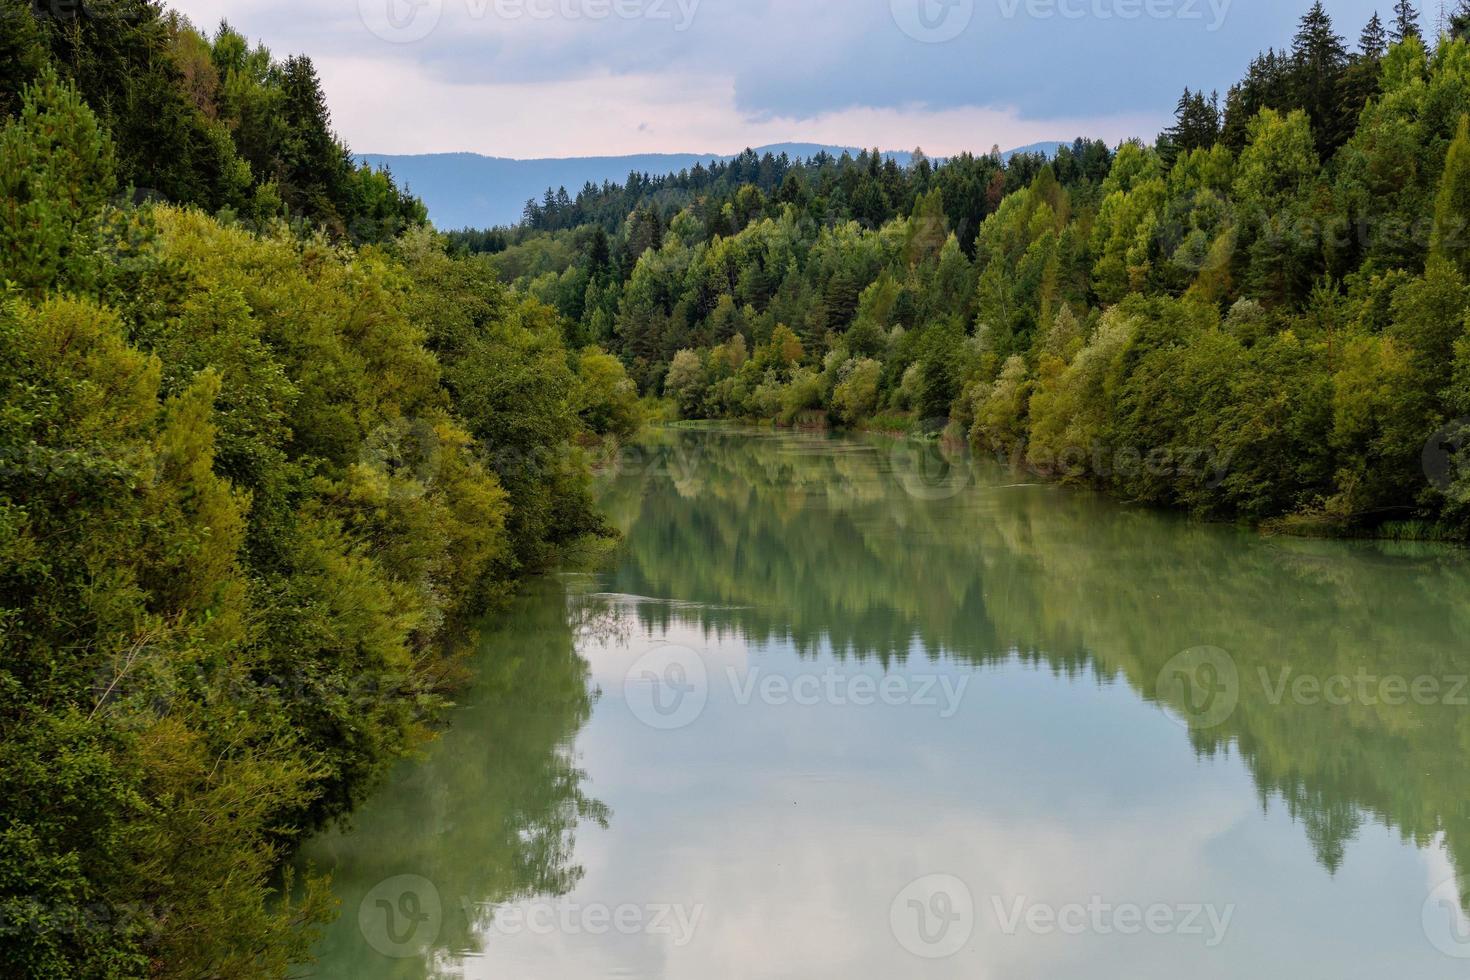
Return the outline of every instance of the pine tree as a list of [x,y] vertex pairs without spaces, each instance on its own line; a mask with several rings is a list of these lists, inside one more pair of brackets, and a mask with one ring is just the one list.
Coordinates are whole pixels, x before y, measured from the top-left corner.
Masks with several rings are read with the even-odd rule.
[[1419,13],[1410,0],[1396,0],[1394,9],[1395,19],[1394,25],[1390,35],[1393,43],[1399,43],[1410,37],[1422,40],[1423,36],[1419,24]]
[[1218,94],[1214,94],[1207,100],[1202,91],[1194,92],[1186,88],[1177,105],[1175,124],[1164,133],[1161,148],[1170,162],[1177,156],[1199,148],[1207,148],[1214,145],[1220,137],[1220,115]]
[[342,220],[335,203],[345,201],[345,184],[350,162],[344,148],[337,141],[330,128],[330,115],[318,75],[309,57],[298,56],[287,59],[282,71],[282,114],[287,126],[287,134],[280,151],[286,200],[297,212],[326,223],[335,230],[342,231]]
[[1385,54],[1388,43],[1388,35],[1377,12],[1375,12],[1360,36],[1359,46],[1362,57],[1372,60],[1378,60]]
[[35,79],[46,62],[46,52],[43,45],[43,37],[31,10],[17,9],[0,16],[0,117],[9,116],[20,111],[24,87]]
[[1304,65],[1316,72],[1332,72],[1340,69],[1347,59],[1346,47],[1342,38],[1335,33],[1331,19],[1320,0],[1316,0],[1312,7],[1301,19],[1293,47],[1293,58],[1300,65]]
[[1171,162],[1185,149],[1182,145],[1190,104],[1193,97],[1192,91],[1187,86],[1176,105],[1174,125],[1165,130],[1159,142],[1159,147],[1166,160]]
[[587,250],[589,274],[595,280],[611,267],[611,250],[608,235],[601,225],[595,225]]
[[1376,11],[1360,35],[1358,55],[1352,58],[1341,76],[1338,88],[1338,124],[1340,128],[1333,138],[1334,145],[1341,145],[1351,138],[1363,110],[1371,98],[1379,94],[1383,58],[1388,48],[1388,35]]
[[87,241],[114,185],[114,147],[105,130],[71,83],[62,81],[49,66],[34,83],[23,90],[23,111],[0,129],[0,268],[5,278],[38,295],[60,283],[75,286],[87,277],[91,250]]
[[1290,108],[1295,104],[1292,96],[1293,80],[1292,62],[1272,48],[1251,62],[1244,79],[1232,87],[1227,96],[1222,141],[1232,149],[1238,151],[1245,146],[1251,122],[1263,108]]
[[1448,32],[1451,37],[1460,40],[1470,40],[1470,0],[1461,0],[1458,7],[1449,19]]
[[1301,19],[1292,50],[1294,102],[1307,111],[1317,138],[1318,153],[1325,158],[1339,145],[1347,128],[1342,121],[1343,108],[1338,101],[1339,84],[1348,60],[1345,41],[1334,32],[1331,19],[1320,0]]

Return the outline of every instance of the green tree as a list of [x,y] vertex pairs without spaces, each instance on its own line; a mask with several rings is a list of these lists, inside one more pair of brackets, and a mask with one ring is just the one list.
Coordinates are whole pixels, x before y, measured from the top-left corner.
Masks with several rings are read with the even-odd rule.
[[114,186],[113,144],[72,85],[61,81],[49,69],[24,91],[25,103],[20,115],[0,128],[0,247],[5,277],[35,295],[57,285],[84,285],[95,274],[93,253],[99,215]]
[[0,20],[0,119],[21,111],[25,87],[36,80],[47,63],[47,53],[42,32],[37,24],[31,7],[17,4],[7,6]]
[[1434,223],[1430,246],[1431,253],[1450,261],[1464,277],[1470,277],[1470,115],[1463,115],[1460,120],[1458,131],[1448,151],[1434,208]]
[[1163,135],[1161,142],[1166,149],[1166,158],[1171,162],[1181,154],[1200,148],[1210,148],[1219,139],[1221,122],[1218,95],[1213,95],[1207,100],[1202,92],[1192,92],[1186,88],[1176,107],[1174,124]]
[[599,349],[590,348],[583,351],[578,358],[579,389],[576,402],[577,415],[590,431],[600,435],[611,435],[624,440],[634,436],[641,424],[641,412],[636,386],[628,376],[623,364],[613,356]]
[[1362,57],[1367,59],[1376,61],[1385,54],[1389,41],[1387,32],[1376,10],[1362,31],[1359,41],[1359,50]]
[[1416,278],[1397,289],[1393,295],[1391,336],[1397,341],[1415,372],[1413,387],[1415,394],[1435,403],[1450,381],[1454,344],[1462,332],[1464,317],[1470,294],[1460,269],[1448,259],[1435,256],[1429,260],[1422,278]]
[[1338,463],[1334,493],[1327,501],[1328,512],[1349,519],[1371,519],[1379,509],[1399,507],[1412,500],[1424,483],[1418,457],[1432,427],[1426,429],[1429,401],[1404,346],[1391,337],[1364,337],[1349,343],[1334,381],[1332,444]]
[[282,68],[280,112],[285,125],[285,134],[279,149],[282,191],[286,202],[299,212],[322,221],[339,233],[346,233],[345,220],[334,203],[343,197],[349,163],[346,154],[331,132],[329,110],[313,63],[306,56],[296,56],[287,60]]
[[956,325],[936,325],[925,331],[919,361],[922,381],[917,409],[922,420],[937,422],[950,419],[951,409],[961,390],[960,343],[964,332]]
[[1390,31],[1391,40],[1396,44],[1412,37],[1422,41],[1423,37],[1419,24],[1419,13],[1411,0],[1395,0],[1393,25]]
[[1344,119],[1339,97],[1343,73],[1349,61],[1344,40],[1336,34],[1331,20],[1320,0],[1316,1],[1301,19],[1293,44],[1294,102],[1308,113],[1316,138],[1319,156],[1326,158],[1352,134],[1351,120]]
[[684,418],[697,418],[701,414],[706,382],[705,366],[703,360],[695,351],[681,350],[675,355],[664,381],[664,393],[675,400]]
[[876,410],[883,365],[872,359],[861,359],[844,365],[841,379],[835,387],[831,397],[833,407],[843,422],[849,425],[855,425],[867,419]]
[[1451,37],[1463,41],[1470,40],[1470,0],[1461,0],[1450,16],[1448,24],[1448,31]]

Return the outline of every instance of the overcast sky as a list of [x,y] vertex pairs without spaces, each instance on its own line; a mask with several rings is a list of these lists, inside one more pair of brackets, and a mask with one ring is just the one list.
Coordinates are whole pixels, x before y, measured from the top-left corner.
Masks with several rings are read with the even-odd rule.
[[[1287,43],[1308,0],[171,0],[170,5],[209,31],[223,18],[282,57],[293,52],[311,54],[325,82],[337,129],[355,151],[381,153],[469,151],[519,158],[661,152],[722,152],[779,141],[805,141],[949,153],[1086,135],[1109,140],[1157,134],[1183,86],[1225,89],[1259,49]],[[1327,8],[1352,43],[1376,6],[1388,13],[1392,0],[1328,0]]]

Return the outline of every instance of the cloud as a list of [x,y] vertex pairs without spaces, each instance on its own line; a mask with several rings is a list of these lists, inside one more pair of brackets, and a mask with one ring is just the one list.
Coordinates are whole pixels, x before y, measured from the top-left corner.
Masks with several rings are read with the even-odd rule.
[[462,150],[524,158],[662,152],[722,153],[775,142],[798,141],[904,149],[921,146],[933,155],[1011,147],[1045,139],[1087,135],[1113,140],[1156,132],[1163,118],[1147,114],[1027,119],[1015,108],[971,106],[935,109],[918,104],[882,107],[856,105],[809,115],[770,113],[756,116],[739,109],[733,80],[702,74],[609,74],[563,81],[512,83],[447,83],[409,63],[333,57],[318,60],[337,126],[355,149],[380,153],[424,153]]
[[[699,928],[686,946],[653,936],[490,935],[483,956],[452,964],[468,978],[601,976],[618,967],[635,975],[707,978],[853,976],[992,978],[1020,976],[1162,975],[1176,964],[1172,947],[1156,942],[1144,949],[1126,936],[1003,935],[995,902],[1086,903],[1093,895],[1109,902],[1231,902],[1218,848],[1223,837],[1261,826],[1253,798],[1230,767],[1199,767],[1182,736],[1154,743],[1143,758],[1115,753],[1098,741],[1048,777],[1031,771],[1054,741],[1071,746],[1029,699],[1050,694],[1073,719],[1135,698],[1125,687],[1104,692],[1018,667],[973,672],[974,702],[946,721],[919,707],[735,705],[728,685],[713,682],[709,710],[686,732],[652,732],[633,719],[619,702],[623,670],[642,645],[667,642],[702,649],[712,677],[758,665],[780,675],[825,670],[833,660],[801,661],[787,645],[750,645],[736,636],[715,642],[693,627],[678,625],[652,638],[635,629],[629,648],[595,642],[578,644],[604,697],[577,745],[578,757],[615,815],[612,829],[579,831],[576,856],[588,875],[565,901],[574,907],[667,904],[700,909]],[[953,959],[923,963],[906,952],[889,929],[890,901],[916,876],[941,872],[961,879],[975,899],[975,938]],[[1176,777],[1136,791],[1119,792],[1157,765]]]
[[[472,149],[506,156],[581,155],[658,150],[704,153],[781,140],[825,141],[905,147],[917,142],[936,153],[1083,135],[1152,137],[1166,120],[1182,87],[1225,88],[1242,73],[1250,57],[1265,46],[1288,44],[1300,6],[1269,0],[546,0],[331,0],[307,5],[258,0],[180,0],[172,5],[206,28],[225,17],[279,54],[308,52],[323,70],[339,129],[357,150],[379,152]],[[1352,39],[1374,8],[1371,0],[1341,0],[1332,7],[1340,32]],[[949,19],[937,34],[924,27],[935,16]],[[652,120],[656,134],[637,127]]]

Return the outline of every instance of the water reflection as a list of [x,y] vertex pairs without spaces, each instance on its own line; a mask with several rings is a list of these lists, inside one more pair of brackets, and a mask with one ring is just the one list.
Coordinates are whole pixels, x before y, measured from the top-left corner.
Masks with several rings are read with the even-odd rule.
[[586,662],[577,652],[577,636],[608,634],[619,626],[604,602],[582,602],[570,613],[561,582],[544,582],[516,602],[500,626],[485,633],[475,686],[463,696],[451,729],[419,760],[409,761],[357,817],[350,831],[329,833],[310,843],[300,859],[332,874],[342,913],[317,949],[322,966],[304,974],[362,978],[420,978],[458,975],[457,962],[480,953],[497,904],[569,893],[584,876],[574,854],[578,825],[607,826],[608,808],[589,795],[573,749],[573,738],[589,717],[594,701]]
[[[604,486],[604,502],[627,538],[603,573],[545,583],[487,635],[480,682],[447,736],[361,813],[355,831],[317,841],[307,855],[333,871],[344,914],[322,945],[319,975],[353,977],[823,977],[1072,975],[1179,976],[1458,976],[1470,947],[1452,908],[1463,889],[1431,890],[1470,862],[1465,671],[1470,570],[1462,553],[1430,548],[1270,539],[1033,483],[985,461],[936,466],[932,448],[888,441],[713,431],[661,433]],[[1156,903],[1215,915],[1219,938],[1099,926]],[[697,658],[700,703],[668,725],[647,720],[643,679],[696,683],[685,657]],[[947,922],[964,908],[970,929],[932,946],[903,927],[910,910]],[[1029,910],[1073,910],[1091,923],[1080,934],[1024,924]]]
[[[1188,723],[1196,750],[1213,754],[1233,745],[1248,761],[1263,797],[1278,796],[1303,823],[1324,867],[1334,871],[1363,820],[1383,821],[1425,847],[1442,834],[1458,868],[1470,868],[1470,692],[1464,680],[1470,672],[1470,567],[1461,551],[1426,546],[1271,538],[1116,504],[1095,495],[1022,482],[1008,470],[977,461],[937,475],[922,449],[894,448],[885,440],[834,445],[824,437],[711,432],[667,434],[609,494],[611,508],[632,532],[613,589],[636,595],[679,595],[689,606],[648,605],[638,610],[646,630],[658,631],[681,619],[764,643],[787,639],[808,655],[828,646],[839,656],[873,657],[886,664],[907,658],[916,638],[928,657],[946,655],[977,666],[1016,660],[1066,675],[1125,681],[1145,699],[1163,703]],[[1223,720],[1208,718],[1182,687],[1171,691],[1165,666],[1181,652],[1209,645],[1227,652],[1237,673],[1236,704]],[[963,491],[913,494],[896,489],[917,484]],[[698,488],[664,475],[696,471]]]

